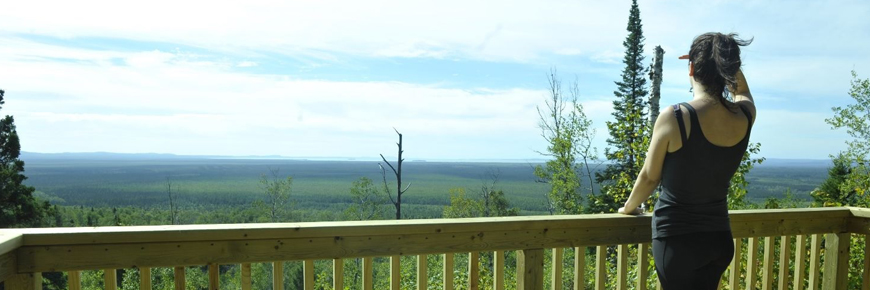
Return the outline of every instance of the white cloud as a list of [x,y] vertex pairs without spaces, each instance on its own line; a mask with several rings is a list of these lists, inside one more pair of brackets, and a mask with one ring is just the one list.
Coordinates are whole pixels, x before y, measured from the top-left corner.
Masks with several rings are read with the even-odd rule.
[[[511,156],[537,148],[534,107],[543,97],[542,91],[504,88],[496,90],[451,89],[425,84],[317,80],[232,72],[237,67],[266,66],[257,56],[278,54],[316,67],[354,57],[444,59],[451,61],[517,62],[536,65],[553,63],[552,54],[571,61],[583,57],[602,65],[580,69],[600,75],[607,71],[607,84],[592,84],[597,92],[609,91],[622,55],[629,2],[601,1],[306,1],[158,1],[138,2],[110,1],[34,1],[5,2],[0,13],[0,79],[8,93],[5,111],[15,113],[29,150],[58,151],[90,151],[120,148],[162,152],[245,154],[249,151],[293,155],[300,150],[350,150],[347,155],[373,151],[359,140],[391,139],[391,126],[408,128],[410,135],[425,136],[417,146],[435,152],[446,144],[507,144],[494,150],[431,153],[444,155],[506,152]],[[648,56],[656,44],[666,49],[663,105],[688,99],[685,62],[675,59],[686,51],[693,36],[706,31],[736,31],[747,37],[755,36],[755,42],[744,50],[747,74],[761,110],[779,118],[798,118],[807,126],[819,123],[830,107],[847,102],[848,71],[854,68],[865,78],[870,70],[870,27],[866,23],[870,3],[858,0],[837,3],[776,1],[640,1]],[[116,50],[61,47],[27,41],[27,36],[49,36],[81,41],[91,38],[109,42],[120,39],[162,43],[228,53],[237,59],[209,59],[188,52],[147,49]],[[827,155],[826,151],[785,145],[818,142],[841,135],[802,138],[791,123],[759,122],[766,150],[773,156]],[[599,144],[603,144],[611,105],[607,97],[591,98],[586,108],[599,130]],[[803,113],[786,113],[798,106]],[[16,100],[16,94],[34,96]]]
[[[78,151],[165,152],[191,154],[279,154],[297,156],[337,155],[356,156],[392,151],[379,149],[392,143],[391,128],[396,127],[408,134],[409,139],[428,140],[414,148],[427,157],[482,157],[501,158],[505,155],[487,155],[513,148],[511,152],[532,155],[530,148],[538,146],[526,136],[536,136],[534,106],[542,99],[543,91],[516,89],[456,89],[398,82],[351,82],[291,79],[284,76],[239,73],[220,63],[188,61],[183,54],[158,51],[111,54],[124,61],[119,64],[100,62],[102,56],[85,54],[79,62],[40,62],[0,60],[0,79],[6,80],[7,102],[3,112],[15,115],[25,150],[43,152]],[[466,148],[461,152],[443,152],[446,143],[467,144],[502,144],[499,150],[489,151],[484,148]],[[381,135],[380,144],[365,143]],[[21,98],[15,95],[38,96]]]

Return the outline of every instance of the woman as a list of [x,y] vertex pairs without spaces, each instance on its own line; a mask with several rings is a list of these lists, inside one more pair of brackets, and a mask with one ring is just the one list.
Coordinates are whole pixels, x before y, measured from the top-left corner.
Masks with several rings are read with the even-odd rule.
[[[738,39],[736,34],[706,33],[695,38],[688,55],[679,58],[689,60],[689,73],[693,96],[691,101],[663,109],[656,121],[646,159],[629,198],[618,212],[626,214],[639,214],[638,208],[661,181],[662,191],[652,217],[653,248],[656,270],[664,290],[683,289],[716,289],[723,273],[732,259],[734,250],[727,208],[727,196],[730,180],[736,171],[746,150],[756,110],[753,100],[741,69],[740,48],[752,42]],[[733,102],[726,99],[730,91]]]

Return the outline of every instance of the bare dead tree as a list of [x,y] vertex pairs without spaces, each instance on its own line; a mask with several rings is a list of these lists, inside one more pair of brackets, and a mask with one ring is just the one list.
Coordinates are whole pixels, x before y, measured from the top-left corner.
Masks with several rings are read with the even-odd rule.
[[664,50],[660,46],[656,46],[654,50],[655,56],[654,54],[653,62],[649,71],[650,80],[652,81],[651,92],[649,103],[650,107],[649,123],[650,129],[654,124],[659,114],[660,108],[659,104],[660,100],[660,89],[662,81],[662,67]]
[[495,191],[495,187],[500,178],[500,169],[489,169],[483,179],[482,178],[483,182],[481,186],[481,195],[483,199],[484,203],[484,217],[489,217],[492,215],[491,211],[492,195]]
[[382,159],[390,168],[396,177],[397,187],[397,196],[394,200],[387,184],[385,168],[380,163],[378,164],[381,169],[384,183],[384,187],[388,196],[396,209],[396,220],[401,219],[401,199],[403,194],[407,191],[410,186],[410,183],[402,190],[402,165],[404,160],[402,157],[403,152],[402,141],[402,134],[394,128],[394,129],[398,136],[399,140],[397,144],[398,150],[397,166],[395,167],[381,154]]
[[166,178],[166,191],[168,195],[170,206],[170,214],[171,224],[174,225],[178,223],[178,213],[177,194],[173,195],[172,191],[172,187],[173,183],[170,177],[168,175]]

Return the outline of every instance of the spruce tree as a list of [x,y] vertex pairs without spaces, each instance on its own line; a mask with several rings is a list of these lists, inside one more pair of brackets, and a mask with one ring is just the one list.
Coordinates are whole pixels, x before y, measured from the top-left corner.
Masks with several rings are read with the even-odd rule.
[[[0,228],[27,226],[38,226],[42,218],[49,210],[49,202],[40,202],[33,197],[34,188],[23,184],[26,177],[22,173],[24,169],[24,162],[19,159],[21,148],[13,117],[8,115],[0,121]],[[3,101],[4,91],[0,89],[0,109],[5,102]]]
[[646,117],[646,97],[648,93],[646,81],[646,67],[643,63],[644,39],[639,9],[636,0],[633,0],[627,27],[628,35],[623,43],[625,54],[623,61],[625,66],[622,72],[622,80],[615,82],[617,89],[614,93],[616,99],[613,103],[614,109],[614,120],[606,122],[611,137],[607,140],[608,146],[605,150],[605,156],[609,163],[604,171],[596,175],[597,180],[601,186],[601,192],[589,199],[589,212],[613,212],[624,203],[631,191],[634,181],[637,177],[644,160],[648,142],[650,129]]

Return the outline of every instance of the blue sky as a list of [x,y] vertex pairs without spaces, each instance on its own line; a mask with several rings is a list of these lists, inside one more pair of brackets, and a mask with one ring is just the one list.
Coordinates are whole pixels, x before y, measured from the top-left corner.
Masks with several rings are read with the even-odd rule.
[[[595,145],[603,153],[615,87],[620,71],[630,1],[138,1],[11,1],[0,10],[0,88],[6,90],[6,104],[0,113],[14,115],[25,152],[145,152],[208,155],[266,155],[377,158],[377,154],[395,155],[395,127],[404,134],[406,159],[539,159],[545,144],[537,127],[536,106],[543,105],[549,68],[556,68],[564,81],[578,80],[582,101],[597,130]],[[648,62],[654,46],[661,45],[665,51],[662,105],[690,100],[686,63],[676,58],[686,52],[694,36],[708,31],[737,32],[756,41],[743,50],[745,71],[760,112],[751,141],[762,143],[762,157],[823,159],[845,147],[846,132],[832,130],[823,120],[832,116],[831,107],[847,105],[851,69],[862,78],[870,77],[870,1],[658,1],[640,0]]]

